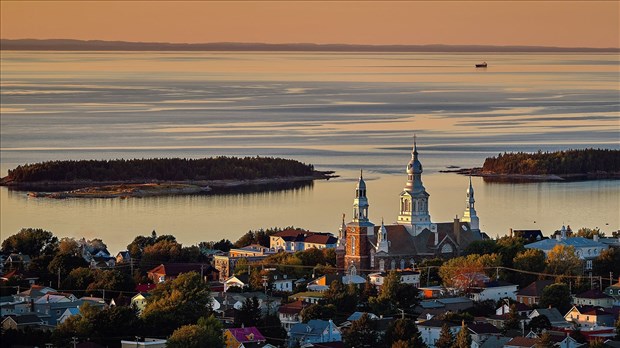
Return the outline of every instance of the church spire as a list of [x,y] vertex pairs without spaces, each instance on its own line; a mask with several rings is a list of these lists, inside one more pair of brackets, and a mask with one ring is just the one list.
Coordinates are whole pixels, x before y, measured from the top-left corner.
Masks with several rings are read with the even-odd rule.
[[469,180],[469,186],[466,192],[466,206],[462,221],[469,222],[471,230],[479,230],[479,218],[475,209],[475,205],[474,190],[473,188],[471,175],[470,173]]
[[378,233],[377,240],[376,251],[377,253],[382,252],[388,253],[389,251],[389,244],[387,236],[387,230],[384,224],[383,217],[382,219],[381,226]]
[[363,172],[364,171],[360,170],[360,175],[356,189],[356,196],[354,200],[354,210],[353,221],[360,222],[368,222],[368,206],[369,208],[368,200],[366,196],[366,186],[365,182],[363,178]]

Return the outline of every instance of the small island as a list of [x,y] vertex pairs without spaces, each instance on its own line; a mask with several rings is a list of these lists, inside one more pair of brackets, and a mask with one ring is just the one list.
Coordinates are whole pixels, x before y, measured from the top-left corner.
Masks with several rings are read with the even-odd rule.
[[64,198],[123,198],[204,193],[216,188],[224,188],[302,182],[310,182],[317,179],[327,179],[334,177],[333,172],[323,172],[314,170],[314,166],[289,159],[265,157],[222,157],[191,159],[171,158],[97,160],[55,161],[21,165],[9,171],[7,176],[0,180],[0,185],[9,187],[13,189],[31,191],[28,196],[35,197]]
[[589,149],[565,150],[564,151],[527,153],[522,152],[497,154],[499,156],[486,158],[482,167],[441,171],[445,172],[454,172],[465,175],[481,176],[490,181],[561,181],[607,179],[620,179],[620,150],[600,149]]

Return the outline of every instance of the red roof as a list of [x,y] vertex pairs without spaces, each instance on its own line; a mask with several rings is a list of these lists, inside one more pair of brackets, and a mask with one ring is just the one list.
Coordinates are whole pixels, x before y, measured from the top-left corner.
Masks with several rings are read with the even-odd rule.
[[577,295],[576,294],[576,298],[597,299],[611,299],[611,297],[609,296],[597,289],[593,289],[586,291]]
[[299,300],[294,302],[286,304],[280,306],[278,310],[279,313],[288,314],[297,314],[301,312],[301,310],[307,306],[303,301]]
[[513,338],[504,345],[506,346],[510,346],[527,347],[527,348],[535,346],[538,340],[534,339],[520,336]]
[[175,277],[182,273],[187,273],[193,271],[199,273],[201,272],[201,267],[203,267],[202,271],[206,274],[213,272],[219,273],[219,271],[209,264],[205,264],[203,265],[195,263],[169,263],[165,264],[162,264],[148,271],[147,273],[162,274],[166,276],[170,276]]
[[249,342],[266,341],[265,337],[264,337],[256,327],[246,327],[244,328],[233,328],[227,329],[235,338],[238,342],[242,343]]
[[135,289],[137,292],[142,293],[148,292],[156,287],[156,284],[138,284]]

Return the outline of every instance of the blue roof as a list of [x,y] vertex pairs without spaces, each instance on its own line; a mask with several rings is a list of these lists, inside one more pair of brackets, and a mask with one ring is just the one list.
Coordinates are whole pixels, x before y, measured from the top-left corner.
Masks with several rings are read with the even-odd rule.
[[294,335],[321,335],[325,329],[329,325],[329,321],[326,321],[317,319],[313,319],[306,323],[299,323],[295,324],[291,327],[290,332],[291,336]]
[[556,239],[547,239],[539,241],[525,245],[525,248],[533,248],[543,250],[549,250],[553,249],[556,245],[561,244],[577,248],[590,247],[600,247],[604,248],[608,247],[605,244],[581,237],[572,237],[558,240]]

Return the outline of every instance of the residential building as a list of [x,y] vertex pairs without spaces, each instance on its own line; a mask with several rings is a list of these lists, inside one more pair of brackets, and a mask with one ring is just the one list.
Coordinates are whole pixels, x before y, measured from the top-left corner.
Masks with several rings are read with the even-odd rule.
[[148,271],[147,270],[147,275],[155,284],[169,281],[174,279],[183,273],[195,272],[202,275],[205,281],[215,281],[219,280],[219,271],[209,264],[181,263],[165,263],[167,264],[162,264]]
[[592,289],[579,294],[578,294],[573,297],[573,304],[577,306],[594,306],[607,308],[611,308],[614,304],[614,298],[597,289]]
[[278,309],[278,315],[281,322],[282,327],[288,332],[293,325],[301,322],[301,311],[309,305],[298,299],[297,301],[286,304],[281,305]]
[[616,306],[620,306],[620,277],[617,282],[605,288],[604,293],[610,296],[614,299],[614,303]]
[[243,328],[233,328],[225,329],[224,332],[225,348],[238,348],[243,347],[247,344],[266,343],[266,339],[265,338],[256,327],[247,327]]
[[615,321],[615,316],[613,312],[604,309],[600,307],[586,306],[574,306],[565,314],[564,318],[566,321],[574,324],[578,327],[590,327],[613,326]]
[[292,325],[289,334],[290,345],[292,346],[298,342],[301,346],[308,343],[314,343],[331,342],[342,341],[342,334],[339,328],[334,324],[332,320],[327,321],[315,319],[310,321],[307,323],[299,323]]
[[543,251],[546,255],[557,245],[571,246],[575,248],[575,253],[584,263],[584,271],[592,271],[592,261],[600,255],[602,251],[610,247],[606,244],[602,243],[598,241],[598,235],[593,239],[589,239],[581,237],[568,237],[566,226],[562,226],[560,233],[556,235],[556,238],[547,239],[525,245],[525,248],[530,249],[538,249]]
[[528,316],[528,323],[532,319],[540,315],[546,316],[553,328],[566,328],[572,326],[565,319],[563,315],[561,314],[557,308],[538,308],[531,311]]
[[3,319],[1,325],[3,330],[7,330],[11,329],[16,330],[23,330],[27,328],[40,329],[51,329],[46,324],[43,319],[35,314],[23,314],[21,315],[9,315]]
[[437,340],[439,339],[441,330],[443,325],[447,325],[454,336],[461,330],[461,325],[450,322],[446,322],[439,320],[435,319],[431,319],[418,324],[418,328],[421,334],[421,337],[425,344],[430,348],[434,348]]
[[[406,284],[410,284],[417,288],[420,286],[420,272],[411,270],[404,269],[406,270],[397,271],[400,277],[401,283]],[[377,273],[372,273],[368,275],[370,282],[379,287],[383,285],[384,280],[387,275],[387,272],[375,272]]]
[[296,229],[288,229],[276,233],[270,236],[270,246],[271,250],[293,252],[306,250],[312,248],[322,249],[329,248],[335,248],[338,241],[339,240],[330,233],[314,232]]
[[[223,281],[230,277],[233,273],[236,265],[239,260],[244,259],[251,263],[261,261],[273,253],[269,252],[267,253],[263,252],[252,253],[256,256],[232,256],[228,254],[220,255],[213,255],[213,264],[215,268],[219,271],[219,280]],[[232,250],[234,255],[239,255],[239,253]],[[252,251],[248,251],[249,254]]]
[[24,255],[20,253],[12,253],[5,259],[4,264],[4,269],[19,269],[23,270],[27,269],[31,261],[30,255]]
[[551,280],[536,280],[524,288],[517,291],[516,297],[516,301],[530,306],[538,304],[542,295],[543,289],[548,286],[555,282]]
[[344,285],[353,284],[360,286],[366,283],[366,279],[358,275],[344,275],[344,276],[336,274],[328,274],[321,276],[314,280],[309,282],[307,285],[308,290],[313,291],[323,291],[328,290],[332,282],[337,280],[341,281]]
[[120,251],[116,256],[116,263],[118,264],[125,263],[129,263],[132,261],[131,258],[129,251],[125,250],[126,251]]
[[166,348],[167,340],[163,339],[149,338],[144,338],[143,340],[133,341],[129,341],[121,340],[121,348],[137,348],[141,347],[156,348]]
[[498,301],[506,298],[516,300],[516,293],[519,286],[503,281],[493,281],[482,284],[484,286],[470,288],[469,296],[472,300],[476,302],[480,302],[488,300]]
[[131,298],[131,305],[136,307],[140,313],[143,311],[147,303],[148,299],[151,295],[150,293],[138,293]]
[[322,292],[312,291],[308,291],[306,292],[302,292],[296,293],[288,297],[291,299],[296,300],[300,300],[306,303],[313,304],[318,303],[323,300],[324,295]]
[[521,336],[518,336],[513,338],[506,343],[505,342],[504,348],[531,348],[535,347],[538,340],[534,338],[530,338]]
[[224,281],[224,292],[226,292],[232,287],[237,287],[240,289],[244,289],[248,288],[250,284],[249,279],[249,275],[247,274],[242,274],[244,275],[234,276],[234,275],[230,277]]
[[78,315],[80,315],[80,309],[77,307],[70,307],[72,308],[67,308],[58,319],[58,323],[62,323],[70,317]]
[[[526,317],[531,313],[532,309],[526,305],[516,302],[518,303],[514,303],[514,306],[519,316]],[[496,310],[496,315],[508,314],[513,306],[505,302],[504,301]]]
[[485,341],[492,337],[497,337],[501,336],[500,330],[496,327],[488,323],[467,323],[467,329],[468,329],[472,339],[472,343],[471,347],[476,348],[480,347]]

